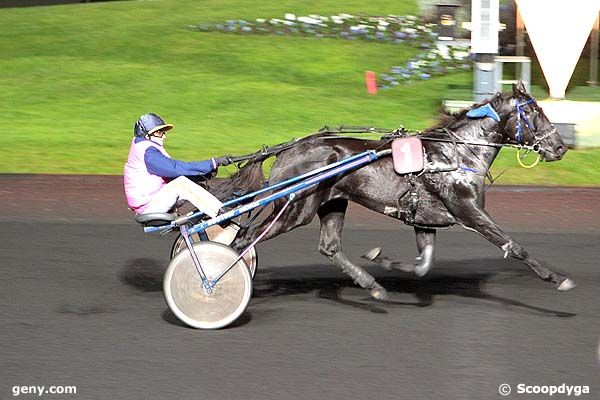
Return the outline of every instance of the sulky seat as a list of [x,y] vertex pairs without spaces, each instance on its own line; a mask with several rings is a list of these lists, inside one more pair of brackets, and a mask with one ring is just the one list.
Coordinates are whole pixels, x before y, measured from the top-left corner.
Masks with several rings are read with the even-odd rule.
[[134,218],[139,223],[144,227],[155,226],[160,226],[169,224],[180,216],[176,213],[148,213],[146,214],[136,214]]

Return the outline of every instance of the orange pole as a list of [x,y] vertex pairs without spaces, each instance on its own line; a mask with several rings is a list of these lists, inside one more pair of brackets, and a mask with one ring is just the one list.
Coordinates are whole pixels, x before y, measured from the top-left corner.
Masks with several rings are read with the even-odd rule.
[[372,71],[366,71],[365,74],[365,81],[367,89],[368,94],[376,94],[377,92],[376,74]]

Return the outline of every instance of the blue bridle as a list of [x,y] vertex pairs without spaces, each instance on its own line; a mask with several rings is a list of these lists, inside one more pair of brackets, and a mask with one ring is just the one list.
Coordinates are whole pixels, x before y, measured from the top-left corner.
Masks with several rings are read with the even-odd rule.
[[[538,128],[533,126],[524,107],[533,103],[536,108],[537,100],[532,97],[521,102],[515,99],[516,128],[515,141],[518,143],[506,143],[501,146],[514,146],[540,152],[539,145],[542,141],[557,131],[553,128],[541,133],[538,137]],[[479,107],[468,111],[465,115],[470,118],[482,118],[489,117],[498,122],[502,119],[489,103]],[[531,143],[526,142],[522,145],[523,139],[523,123],[532,134]],[[510,133],[504,126],[510,138]],[[534,110],[539,111],[539,107]]]
[[531,126],[529,119],[527,115],[523,109],[523,107],[532,103],[536,103],[536,99],[532,98],[524,102],[515,104],[515,110],[517,119],[516,136],[517,143],[521,143],[522,134],[521,136],[522,129],[521,118],[529,130],[534,131],[534,130]]

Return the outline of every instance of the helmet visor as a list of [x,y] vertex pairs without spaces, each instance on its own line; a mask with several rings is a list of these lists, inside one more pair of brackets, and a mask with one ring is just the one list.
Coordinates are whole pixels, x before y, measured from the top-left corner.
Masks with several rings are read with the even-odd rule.
[[172,124],[163,124],[165,125],[160,125],[156,126],[150,130],[148,131],[148,135],[152,135],[155,132],[160,130],[161,131],[165,132],[170,130],[174,127],[173,126]]

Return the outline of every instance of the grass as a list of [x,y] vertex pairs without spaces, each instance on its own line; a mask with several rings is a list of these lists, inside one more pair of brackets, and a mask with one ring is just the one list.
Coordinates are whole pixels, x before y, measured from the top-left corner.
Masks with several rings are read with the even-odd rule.
[[[300,37],[251,36],[190,32],[186,25],[237,18],[282,17],[285,13],[330,15],[342,12],[376,15],[417,13],[415,1],[390,3],[384,0],[307,1],[179,0],[162,0],[79,4],[62,6],[0,9],[1,89],[0,112],[7,127],[0,159],[0,173],[65,173],[120,174],[126,158],[134,122],[142,113],[158,112],[177,127],[169,137],[167,147],[174,158],[197,160],[223,154],[241,154],[254,151],[264,144],[274,144],[307,134],[325,125],[371,125],[394,128],[400,125],[421,130],[433,122],[436,110],[449,87],[469,84],[472,75],[465,73],[418,82],[371,96],[364,90],[364,70],[387,71],[391,65],[400,65],[416,54],[416,49],[395,45]],[[587,178],[577,177],[578,184],[594,185],[600,183],[600,171],[593,161],[600,152],[577,152],[568,152],[566,161],[542,166],[526,173],[509,174],[502,183],[573,184],[571,165],[583,163],[590,169]],[[501,155],[498,164],[511,163],[507,156]]]
[[[548,185],[583,186],[598,186],[600,182],[600,149],[569,150],[561,161],[549,162],[543,162],[531,169],[524,169],[517,164],[515,150],[506,148],[501,151],[491,170],[492,174],[496,176],[504,171],[503,175],[498,180],[498,184],[531,185]],[[533,155],[524,160],[524,164],[531,164],[534,160]]]

